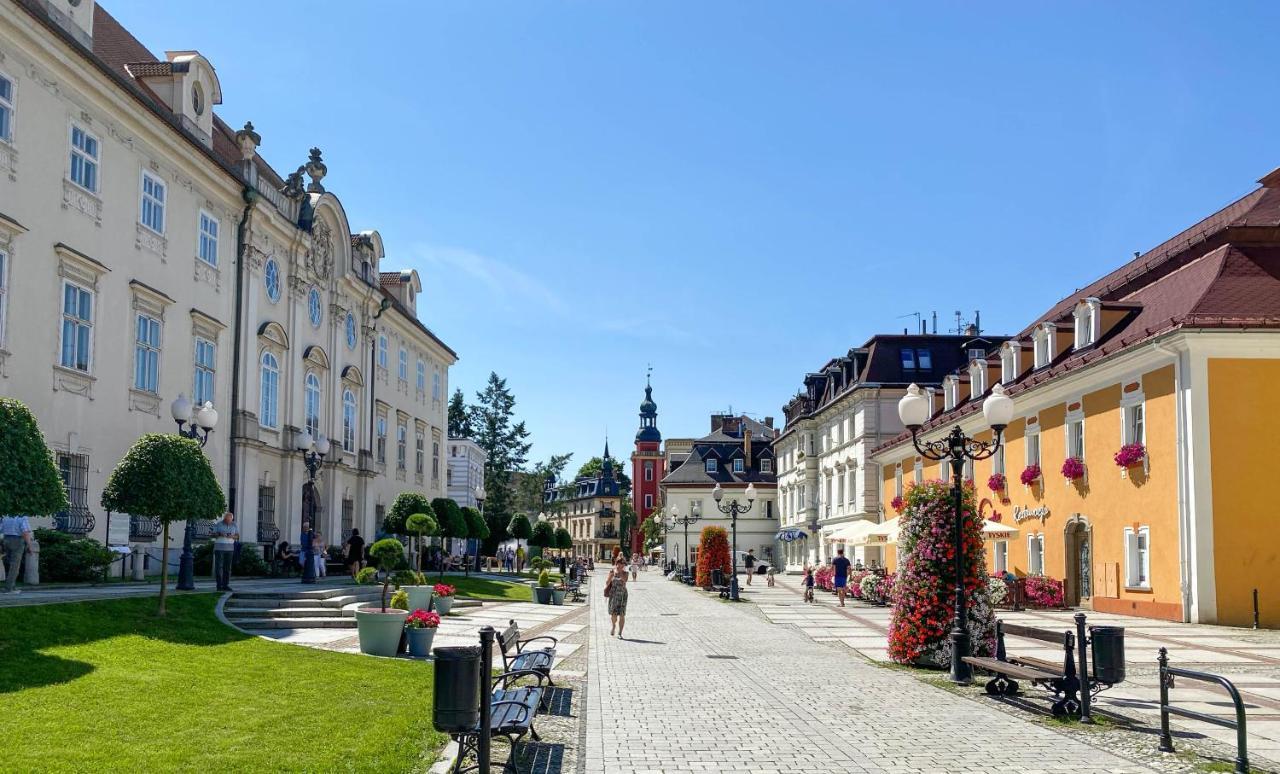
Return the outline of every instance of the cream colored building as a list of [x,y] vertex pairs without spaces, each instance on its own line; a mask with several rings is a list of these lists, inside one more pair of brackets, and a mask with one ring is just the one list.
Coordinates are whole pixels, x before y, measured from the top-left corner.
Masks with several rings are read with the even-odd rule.
[[[340,201],[321,184],[326,170],[318,150],[292,175],[280,177],[255,151],[262,140],[250,125],[236,133],[212,113],[224,96],[214,66],[196,51],[172,51],[157,58],[93,0],[26,0],[0,5],[0,392],[30,404],[68,482],[72,508],[56,520],[58,528],[114,542],[154,543],[154,524],[100,510],[101,488],[114,465],[141,433],[175,431],[169,405],[181,394],[214,404],[221,418],[204,448],[240,519],[243,540],[269,542],[279,529],[295,543],[307,474],[297,447],[297,431],[308,428],[333,440],[314,497],[320,528],[335,543],[354,525],[372,533],[379,513],[403,488],[443,496],[444,395],[455,354],[416,318],[421,281],[415,272],[380,272],[385,252],[377,232],[352,233]],[[180,543],[182,524],[170,530]]]

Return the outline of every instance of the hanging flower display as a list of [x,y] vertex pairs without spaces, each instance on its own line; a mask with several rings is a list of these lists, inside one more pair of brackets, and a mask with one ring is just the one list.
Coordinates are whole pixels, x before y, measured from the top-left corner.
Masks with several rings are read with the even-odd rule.
[[1041,467],[1036,464],[1032,464],[1025,467],[1020,476],[1020,480],[1022,484],[1028,486],[1035,482],[1041,475]]
[[900,495],[893,498],[890,504],[894,511],[901,514],[905,506],[905,499]]
[[1060,608],[1064,606],[1064,598],[1063,581],[1044,576],[1028,576],[1025,580],[1025,594],[1027,602],[1033,606],[1049,608]]
[[1085,467],[1083,462],[1079,458],[1073,457],[1069,457],[1064,460],[1061,470],[1062,475],[1068,480],[1073,481],[1083,478],[1085,474]]
[[988,478],[987,485],[989,490],[996,493],[1003,492],[1007,486],[1007,481],[1004,473],[994,473]]
[[1114,456],[1114,460],[1117,466],[1124,468],[1132,467],[1140,464],[1144,461],[1146,454],[1144,445],[1140,443],[1130,443],[1122,446]]

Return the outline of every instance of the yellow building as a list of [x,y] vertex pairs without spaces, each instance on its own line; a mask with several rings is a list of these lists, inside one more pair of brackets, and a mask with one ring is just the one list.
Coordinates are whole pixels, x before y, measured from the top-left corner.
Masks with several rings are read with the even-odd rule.
[[[944,381],[938,409],[920,432],[921,440],[936,440],[958,423],[967,434],[990,439],[980,410],[981,398],[1000,382],[1015,402],[1015,416],[996,457],[967,465],[966,476],[975,481],[983,515],[1017,528],[1016,537],[987,543],[988,571],[1062,578],[1067,602],[1100,611],[1175,620],[1245,626],[1253,621],[1256,588],[1262,626],[1280,627],[1280,540],[1273,482],[1280,417],[1273,404],[1280,395],[1280,172],[1263,177],[1260,188],[1062,301],[1016,336]],[[876,449],[871,458],[881,466],[883,508],[892,516],[894,499],[915,481],[944,477],[942,464],[919,458],[906,434]],[[1142,444],[1141,460],[1121,467],[1115,456],[1127,444]],[[1063,473],[1068,457],[1080,460],[1083,476],[1072,480]],[[1023,474],[1037,464],[1041,472],[1034,482],[1023,484]],[[994,473],[1006,476],[1003,491],[992,490]]]

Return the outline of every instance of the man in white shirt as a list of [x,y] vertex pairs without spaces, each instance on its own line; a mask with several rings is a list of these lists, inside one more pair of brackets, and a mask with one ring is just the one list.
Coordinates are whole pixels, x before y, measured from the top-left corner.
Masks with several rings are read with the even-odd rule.
[[6,567],[6,584],[4,589],[6,593],[20,594],[21,592],[15,588],[24,555],[32,548],[32,533],[28,518],[21,515],[9,515],[0,519],[0,532],[3,536],[3,550]]
[[213,531],[214,540],[213,563],[213,573],[218,591],[230,591],[229,581],[234,554],[235,543],[238,538],[238,528],[234,522],[234,514],[228,511],[224,515],[221,521],[214,524]]

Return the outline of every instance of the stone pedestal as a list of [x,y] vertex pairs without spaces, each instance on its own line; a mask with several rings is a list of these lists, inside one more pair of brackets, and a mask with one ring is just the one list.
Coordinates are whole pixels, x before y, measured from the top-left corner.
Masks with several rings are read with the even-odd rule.
[[145,580],[145,548],[141,545],[136,544],[132,547],[131,558],[132,567],[131,574],[132,579],[136,581],[141,581]]
[[23,580],[27,586],[38,586],[40,582],[39,569],[39,555],[40,549],[38,541],[33,539],[29,551],[24,558],[23,564],[24,570]]

